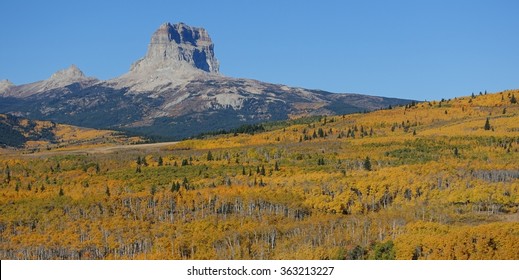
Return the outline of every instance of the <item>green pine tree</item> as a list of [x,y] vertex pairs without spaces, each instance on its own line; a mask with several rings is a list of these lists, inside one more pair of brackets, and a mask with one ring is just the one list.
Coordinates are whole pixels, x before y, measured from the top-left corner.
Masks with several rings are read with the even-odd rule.
[[370,171],[372,170],[372,167],[371,162],[369,157],[366,157],[366,158],[363,165],[365,170]]
[[485,130],[490,130],[491,128],[490,121],[489,123],[489,119],[487,116],[486,121],[484,127]]

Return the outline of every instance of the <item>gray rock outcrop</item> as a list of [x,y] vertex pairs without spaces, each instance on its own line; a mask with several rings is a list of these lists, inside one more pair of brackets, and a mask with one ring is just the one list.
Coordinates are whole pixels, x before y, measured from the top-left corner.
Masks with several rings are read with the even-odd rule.
[[0,81],[0,94],[4,93],[2,92],[7,92],[10,88],[14,87],[14,84],[8,80],[6,79]]

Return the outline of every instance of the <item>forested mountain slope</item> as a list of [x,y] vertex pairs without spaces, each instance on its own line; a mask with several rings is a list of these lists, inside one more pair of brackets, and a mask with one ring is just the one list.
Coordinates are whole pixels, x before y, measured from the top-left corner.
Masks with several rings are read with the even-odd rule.
[[0,149],[9,149],[16,148],[28,152],[34,152],[43,150],[60,149],[74,147],[88,146],[106,144],[121,144],[126,143],[128,144],[146,141],[139,137],[129,137],[119,132],[113,131],[91,129],[59,124],[48,121],[31,120],[10,115],[0,114]]

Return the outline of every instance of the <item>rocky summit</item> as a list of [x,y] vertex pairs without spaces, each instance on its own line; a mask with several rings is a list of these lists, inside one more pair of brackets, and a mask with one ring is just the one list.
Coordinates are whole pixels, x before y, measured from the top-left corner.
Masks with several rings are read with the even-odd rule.
[[55,73],[49,79],[25,85],[16,86],[5,80],[0,82],[0,112],[35,119],[48,120],[87,127],[125,130],[166,139],[179,139],[205,132],[236,127],[243,124],[286,119],[300,116],[341,114],[368,111],[411,102],[407,100],[346,93],[333,93],[267,83],[255,80],[227,77],[219,73],[219,63],[215,56],[213,43],[206,30],[181,23],[176,24],[164,23],[152,34],[146,55],[133,63],[127,73],[114,79],[103,81],[85,75],[75,65]]
[[131,69],[132,72],[147,71],[149,68],[170,71],[181,70],[186,65],[211,73],[219,73],[219,66],[214,54],[214,46],[206,30],[202,28],[191,27],[182,23],[176,24],[164,23],[153,35],[146,56],[134,64]]
[[114,80],[117,87],[128,87],[135,91],[142,91],[165,90],[164,86],[169,87],[175,86],[208,74],[219,74],[219,65],[214,53],[214,46],[206,30],[202,28],[192,27],[182,23],[174,24],[164,23],[154,33],[151,38],[146,55],[134,63],[132,65],[128,73]]

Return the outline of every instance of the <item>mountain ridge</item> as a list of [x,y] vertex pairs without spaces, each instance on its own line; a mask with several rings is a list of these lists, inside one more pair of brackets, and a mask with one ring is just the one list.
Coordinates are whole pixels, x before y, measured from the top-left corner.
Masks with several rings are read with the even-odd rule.
[[[25,85],[14,86],[4,82],[0,89],[5,88],[0,94],[0,112],[31,118],[43,119],[83,126],[106,129],[122,129],[176,139],[197,135],[202,132],[235,127],[245,123],[253,123],[311,115],[343,114],[373,110],[411,102],[403,99],[379,97],[356,94],[336,93],[268,83],[250,79],[227,77],[219,73],[219,62],[214,55],[214,45],[206,30],[181,23],[176,24],[164,23],[151,36],[147,52],[144,57],[134,62],[127,73],[113,79],[103,81],[86,76],[74,65],[52,75],[50,79]],[[100,115],[107,120],[99,120]]]

